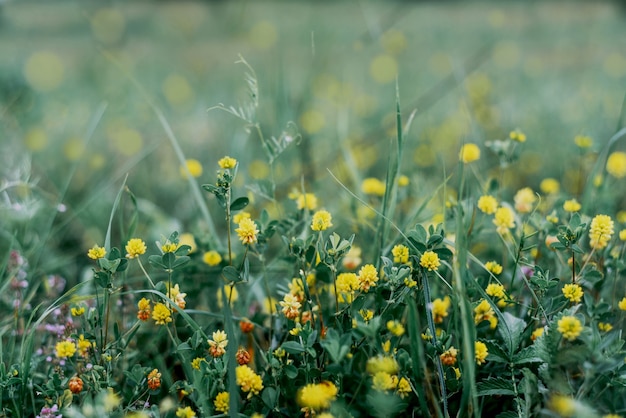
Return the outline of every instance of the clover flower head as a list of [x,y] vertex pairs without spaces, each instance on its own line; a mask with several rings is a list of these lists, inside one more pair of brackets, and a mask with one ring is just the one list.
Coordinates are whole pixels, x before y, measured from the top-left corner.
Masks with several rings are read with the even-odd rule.
[[256,243],[258,238],[257,235],[259,232],[256,223],[249,218],[245,218],[240,221],[239,226],[235,231],[236,231],[242,244],[246,245]]
[[440,265],[440,261],[438,255],[434,252],[429,250],[423,253],[420,259],[420,265],[429,271],[433,271],[438,269]]
[[145,242],[141,239],[137,238],[133,238],[128,241],[125,247],[127,252],[126,257],[130,259],[136,258],[140,255],[144,255],[147,249]]
[[487,345],[480,341],[475,341],[475,359],[477,364],[480,365],[484,364],[489,353],[488,352]]
[[88,257],[95,260],[106,257],[106,249],[97,245],[94,245],[88,252]]
[[579,303],[583,296],[583,291],[580,285],[574,284],[566,284],[562,289],[563,294],[570,302],[575,303]]
[[574,316],[563,316],[557,323],[557,329],[562,335],[566,339],[570,341],[574,340],[582,333],[583,327],[579,319]]
[[490,195],[483,195],[478,199],[477,206],[483,213],[490,215],[495,213],[498,207],[498,201],[494,196]]
[[331,227],[332,227],[332,216],[327,210],[321,210],[316,212],[313,216],[311,224],[311,229],[314,231],[323,231]]
[[234,158],[227,156],[224,157],[218,161],[218,165],[223,169],[231,169],[235,168],[237,164],[237,160]]
[[459,160],[466,164],[473,162],[480,158],[480,148],[476,144],[472,143],[467,143],[462,146],[459,155]]
[[591,221],[589,234],[591,247],[595,249],[602,249],[607,246],[614,232],[614,223],[610,216],[606,215],[596,215]]

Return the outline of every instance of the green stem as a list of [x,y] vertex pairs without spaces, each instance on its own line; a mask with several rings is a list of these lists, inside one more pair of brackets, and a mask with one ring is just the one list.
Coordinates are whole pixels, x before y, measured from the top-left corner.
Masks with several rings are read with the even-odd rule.
[[[423,284],[425,307],[426,305],[426,315],[429,329],[432,335],[433,346],[438,349],[438,343],[436,334],[436,330],[431,311],[429,307],[432,302],[431,299],[428,278],[424,271],[421,275]],[[435,355],[435,361],[438,373],[438,378],[440,385],[441,395],[443,407],[444,417],[449,418],[447,395],[447,392],[445,384],[445,377],[441,358],[437,355]]]

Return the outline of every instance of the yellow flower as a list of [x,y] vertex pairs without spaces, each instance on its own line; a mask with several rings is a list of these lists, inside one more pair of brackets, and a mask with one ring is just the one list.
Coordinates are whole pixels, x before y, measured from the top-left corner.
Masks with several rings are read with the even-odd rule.
[[[336,284],[339,300],[339,302],[343,302],[352,303],[354,294],[360,287],[358,278],[355,273],[342,273],[337,276]],[[346,295],[346,299],[344,299],[343,295]]]
[[622,231],[621,229],[618,236],[621,241],[626,241],[626,229],[622,229]]
[[486,320],[489,321],[494,317],[495,317],[495,313],[490,305],[486,299],[482,299],[480,303],[474,308],[475,315],[474,319],[476,324],[480,324],[479,323]]
[[176,417],[183,418],[195,418],[196,416],[195,412],[191,409],[192,408],[188,406],[184,408],[180,407],[176,410]]
[[132,259],[144,254],[147,249],[146,245],[144,241],[138,238],[133,238],[128,241],[125,247],[127,252],[126,257]]
[[451,303],[449,296],[445,296],[443,300],[439,298],[435,299],[432,303],[432,309],[433,319],[436,324],[439,324],[443,322],[444,318],[448,316],[448,311],[450,307]]
[[397,263],[401,263],[403,264],[408,262],[409,256],[409,248],[401,244],[399,244],[394,246],[392,250],[392,254],[394,258],[394,262]]
[[384,196],[386,190],[386,186],[384,182],[376,178],[367,178],[362,181],[361,188],[362,192],[367,195]]
[[526,187],[517,191],[514,197],[515,207],[516,210],[521,213],[529,213],[532,209],[533,204],[537,199],[535,194],[531,188]]
[[257,242],[257,235],[259,232],[256,223],[249,218],[243,218],[239,223],[239,227],[235,230],[239,237],[243,245],[255,243]]
[[328,211],[324,210],[316,211],[313,216],[311,224],[311,229],[314,231],[323,231],[333,226],[331,221],[332,217]]
[[409,382],[406,378],[402,377],[398,381],[396,389],[401,398],[405,398],[408,394],[412,392],[411,386]]
[[430,271],[437,270],[440,265],[440,261],[438,256],[435,252],[431,251],[427,251],[420,257],[420,265]]
[[374,375],[379,372],[384,372],[393,375],[397,374],[399,370],[399,366],[397,362],[393,357],[379,355],[368,359],[366,366],[366,370],[370,375]]
[[501,207],[496,210],[494,217],[493,222],[496,227],[497,232],[503,235],[507,233],[509,229],[515,227],[515,214],[510,208],[506,207]]
[[491,214],[495,213],[498,207],[498,202],[496,198],[490,195],[482,195],[478,200],[477,205],[480,210],[486,214]]
[[[194,159],[188,159],[185,161],[185,165],[180,167],[180,175],[185,178],[188,170],[192,177],[197,178],[201,176],[203,171],[202,164],[198,160]],[[185,168],[186,165],[186,170]]]
[[236,382],[243,392],[248,393],[248,398],[250,398],[254,395],[258,395],[263,388],[262,378],[252,370],[249,366],[245,365],[239,365],[236,369]]
[[83,306],[79,306],[77,307],[73,307],[71,308],[71,312],[72,316],[76,316],[77,317],[82,316],[85,312],[85,307]]
[[58,342],[55,347],[55,354],[57,358],[63,358],[72,357],[76,353],[77,349],[76,344],[72,341],[68,340],[64,340]]
[[361,291],[368,292],[370,288],[376,286],[376,282],[379,280],[378,273],[375,266],[371,264],[366,264],[359,270],[358,277],[359,284]]
[[237,160],[231,157],[227,156],[224,157],[218,161],[218,165],[223,169],[234,169],[237,164]]
[[490,272],[496,275],[502,273],[503,268],[500,264],[495,261],[489,261],[485,263],[485,268]]
[[626,311],[626,297],[622,298],[618,304],[619,309],[625,311]]
[[613,326],[609,323],[599,322],[598,325],[598,329],[603,332],[608,332],[612,330],[613,328]]
[[180,244],[173,243],[168,240],[166,240],[166,241],[161,247],[161,251],[162,249],[163,253],[172,253],[176,251],[178,249],[179,245]]
[[486,291],[486,293],[490,296],[498,298],[503,298],[505,297],[505,293],[504,286],[500,284],[492,283],[491,283],[487,286]]
[[196,370],[200,370],[201,363],[206,359],[202,357],[197,357],[192,360],[191,365],[192,369]]
[[151,301],[146,298],[142,298],[138,303],[138,309],[137,318],[141,320],[142,321],[146,321],[149,319],[151,312],[150,305]]
[[286,293],[282,301],[279,302],[279,304],[282,308],[281,310],[285,317],[289,319],[294,320],[299,316],[301,305],[299,298],[291,293]]
[[554,194],[559,192],[560,188],[560,184],[557,179],[551,178],[546,178],[541,181],[540,185],[540,189],[543,193],[548,194]]
[[179,244],[182,245],[187,245],[191,248],[189,252],[190,253],[192,253],[196,251],[197,247],[194,236],[192,234],[188,233],[184,233],[180,235],[179,240]]
[[219,412],[224,414],[228,414],[229,410],[229,401],[230,397],[228,392],[223,391],[223,392],[218,393],[214,401],[215,410]]
[[385,391],[390,390],[394,388],[394,382],[391,375],[385,372],[378,372],[373,376],[372,383],[372,387],[376,390],[381,391]]
[[577,135],[574,139],[575,144],[580,148],[590,148],[593,144],[593,140],[591,137],[582,135]]
[[591,247],[595,249],[602,249],[607,246],[614,232],[614,224],[609,215],[596,215],[591,222],[589,235]]
[[296,399],[299,406],[310,409],[314,411],[319,411],[330,408],[331,402],[335,400],[338,391],[336,386],[331,382],[327,381],[323,381],[317,384],[310,383],[298,390],[297,397]]
[[236,214],[232,217],[233,223],[238,224],[244,219],[247,218],[251,218],[251,214],[250,213],[245,211],[242,211]]
[[399,187],[405,187],[409,185],[410,181],[409,177],[405,175],[400,175],[398,178],[397,183]]
[[509,138],[514,141],[522,143],[526,141],[526,136],[524,133],[519,130],[514,130],[509,133]]
[[186,303],[185,298],[187,294],[180,291],[179,286],[178,284],[175,284],[172,288],[168,289],[168,291],[167,296],[175,302],[177,306],[181,309],[185,309],[186,305]]
[[570,302],[575,303],[579,303],[583,296],[583,290],[579,285],[575,284],[566,284],[562,289],[563,294]]
[[564,316],[557,322],[558,326],[557,329],[563,336],[566,340],[572,341],[578,337],[581,333],[583,328],[581,323],[579,319],[573,316]]
[[462,146],[459,155],[459,160],[466,164],[478,160],[480,157],[480,148],[476,144],[472,143],[467,143]]
[[87,357],[90,348],[94,347],[95,345],[94,343],[90,341],[85,339],[83,334],[81,334],[77,342],[77,349],[81,357]]
[[576,412],[576,404],[575,400],[570,397],[562,395],[553,395],[550,399],[548,403],[549,408],[553,411],[557,413],[561,417],[573,417]]
[[488,351],[487,347],[484,343],[480,341],[476,341],[475,344],[475,359],[477,364],[480,365],[484,364],[488,355]]
[[98,245],[94,245],[88,252],[88,257],[95,260],[102,258],[104,258],[106,254],[106,249],[103,247],[99,247]]
[[545,328],[541,327],[536,329],[532,332],[530,339],[531,338],[532,341],[534,341],[542,335],[543,335],[544,331],[544,329]]
[[404,327],[399,321],[391,320],[387,322],[387,328],[393,335],[398,337],[402,336],[405,332],[405,328]]
[[372,310],[367,309],[363,309],[359,310],[359,313],[363,319],[366,323],[370,321],[373,317],[374,313]]
[[297,206],[298,210],[306,209],[309,210],[316,210],[318,203],[317,197],[312,193],[305,193],[303,194],[299,194],[296,201]]
[[563,209],[567,212],[578,212],[581,208],[581,204],[575,199],[569,199],[571,200],[566,200],[563,205]]
[[220,264],[222,260],[222,259],[221,255],[216,251],[214,250],[210,250],[212,251],[205,252],[203,255],[203,262],[208,265],[211,266],[216,266]]
[[609,174],[616,178],[620,179],[626,176],[626,152],[615,151],[608,158],[606,164],[606,169]]
[[154,309],[152,313],[152,318],[157,325],[166,325],[166,323],[172,322],[171,313],[170,309],[164,304],[159,302],[155,304]]

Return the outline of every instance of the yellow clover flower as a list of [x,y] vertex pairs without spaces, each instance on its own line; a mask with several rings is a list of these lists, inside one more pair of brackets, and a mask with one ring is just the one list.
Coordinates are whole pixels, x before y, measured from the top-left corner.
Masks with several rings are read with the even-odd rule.
[[466,164],[476,161],[480,158],[480,148],[476,144],[472,143],[467,143],[462,146],[459,155],[459,160]]
[[430,271],[437,270],[440,265],[440,261],[438,256],[435,252],[431,251],[427,251],[423,253],[420,259],[420,265]]
[[88,257],[95,260],[106,257],[106,249],[97,245],[94,245],[88,252]]
[[239,223],[239,227],[235,230],[238,234],[239,238],[244,245],[256,243],[257,241],[257,235],[259,232],[256,223],[249,218],[243,218]]
[[498,207],[498,202],[496,198],[490,195],[482,195],[478,200],[477,207],[484,213],[489,215],[495,213]]
[[76,353],[77,349],[76,344],[72,341],[68,340],[64,340],[58,342],[55,346],[55,354],[57,358],[63,358],[72,357]]
[[155,304],[152,314],[152,318],[157,325],[165,325],[170,322],[172,322],[171,314],[171,310],[164,304],[159,302]]
[[494,216],[493,222],[496,227],[497,232],[503,235],[508,233],[509,229],[515,227],[515,213],[509,208],[504,206],[497,209]]
[[591,222],[589,235],[591,247],[595,249],[602,249],[607,246],[614,232],[614,224],[610,216],[606,215],[596,215]]
[[408,262],[409,256],[409,248],[401,244],[399,244],[394,246],[392,250],[392,254],[394,258],[394,262],[404,264]]
[[578,212],[581,208],[581,204],[575,199],[569,199],[571,200],[566,200],[563,205],[563,209],[567,212]]
[[145,242],[141,239],[137,238],[132,238],[126,244],[125,248],[127,252],[126,257],[131,259],[136,258],[140,255],[144,255],[147,249]]
[[230,398],[228,392],[223,391],[223,392],[218,393],[214,401],[215,410],[224,414],[228,414],[229,410],[229,402]]
[[562,335],[566,340],[572,341],[576,339],[581,333],[583,329],[582,325],[579,319],[573,316],[564,316],[557,322],[558,326],[557,329]]
[[216,251],[212,250],[207,252],[206,251],[203,255],[203,259],[202,257],[204,263],[210,266],[215,266],[220,264],[222,260],[222,258],[220,254]]
[[480,365],[484,364],[489,353],[488,352],[487,345],[480,341],[475,341],[475,359],[477,364]]
[[566,284],[562,289],[563,294],[570,302],[575,303],[579,303],[583,296],[583,290],[579,285],[575,284]]
[[616,151],[611,154],[608,158],[606,164],[606,169],[609,174],[616,178],[620,179],[626,176],[626,152]]
[[223,169],[231,169],[235,168],[237,164],[237,160],[234,158],[227,156],[224,157],[218,161],[218,165]]
[[327,210],[321,210],[316,212],[313,216],[311,224],[311,229],[314,231],[323,231],[331,227],[332,227],[332,216]]

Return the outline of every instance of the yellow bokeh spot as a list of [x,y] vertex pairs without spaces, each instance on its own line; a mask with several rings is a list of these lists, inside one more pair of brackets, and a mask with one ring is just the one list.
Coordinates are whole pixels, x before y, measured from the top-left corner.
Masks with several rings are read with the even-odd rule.
[[377,102],[375,97],[367,94],[359,94],[354,98],[353,102],[353,106],[355,114],[360,117],[367,117],[373,114],[377,107]]
[[248,172],[251,178],[259,180],[264,179],[268,177],[270,173],[269,167],[267,163],[261,160],[254,160],[250,162],[248,168]]
[[250,41],[254,47],[262,50],[266,50],[274,46],[278,38],[278,33],[276,28],[271,22],[266,21],[259,22],[251,28],[249,33]]
[[497,66],[503,69],[509,69],[513,68],[518,65],[521,57],[521,52],[518,46],[515,42],[507,41],[501,41],[494,47],[493,56],[494,61]]
[[382,54],[375,57],[370,64],[370,75],[377,83],[384,84],[391,82],[395,79],[398,72],[398,65],[397,61],[392,55]]
[[605,73],[610,76],[616,78],[620,78],[626,75],[626,57],[619,53],[615,53],[608,55],[603,64]]
[[48,142],[48,137],[44,129],[40,127],[34,127],[27,132],[24,137],[24,143],[27,148],[31,151],[41,151],[47,146]]
[[79,159],[82,155],[85,149],[84,141],[79,138],[70,138],[65,142],[63,150],[66,158],[70,161],[75,161]]
[[439,52],[437,52],[431,56],[428,62],[428,67],[432,74],[437,75],[441,75],[445,74],[450,73],[452,69],[451,58],[449,55]]
[[436,155],[435,151],[431,145],[425,144],[419,144],[414,151],[413,160],[417,166],[422,167],[429,167],[434,165],[436,161]]
[[[203,171],[202,164],[198,160],[194,159],[187,159],[185,163],[188,170],[192,177],[197,178],[201,176]],[[180,166],[180,173],[182,177],[187,177],[187,172],[184,166]]]
[[504,13],[500,10],[492,10],[488,15],[488,21],[490,25],[494,28],[503,28],[506,23],[506,17]]
[[135,154],[140,151],[143,145],[143,139],[141,135],[137,130],[123,126],[109,128],[107,132],[111,144],[116,151],[125,156],[130,156]]
[[89,165],[91,169],[96,170],[103,168],[106,162],[106,159],[104,155],[97,153],[99,154],[95,154],[91,155],[91,157],[89,161]]
[[124,15],[117,9],[111,8],[101,8],[92,16],[91,23],[91,27],[94,37],[100,42],[107,45],[116,44],[121,40],[124,34],[126,23]]
[[388,53],[393,55],[397,55],[406,49],[407,45],[407,40],[405,34],[397,30],[392,29],[384,33],[381,40],[381,42],[384,50]]
[[300,118],[300,124],[302,128],[306,133],[310,134],[314,134],[318,132],[325,127],[325,118],[323,113],[315,109],[311,109],[303,113]]
[[46,92],[51,91],[58,87],[63,81],[65,69],[62,61],[59,56],[52,52],[48,51],[39,51],[32,54],[25,63],[24,70],[24,75],[29,85],[35,90],[42,92]]
[[162,85],[162,91],[170,105],[175,106],[181,106],[190,102],[193,97],[193,91],[189,83],[185,77],[177,74],[172,74],[165,79]]

